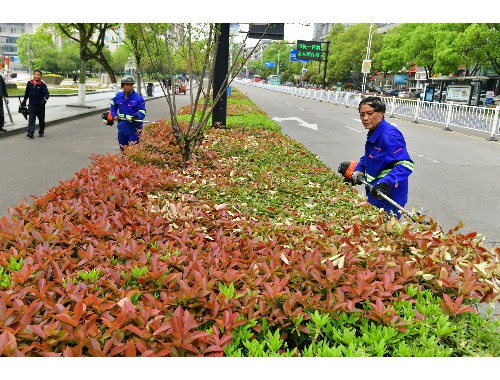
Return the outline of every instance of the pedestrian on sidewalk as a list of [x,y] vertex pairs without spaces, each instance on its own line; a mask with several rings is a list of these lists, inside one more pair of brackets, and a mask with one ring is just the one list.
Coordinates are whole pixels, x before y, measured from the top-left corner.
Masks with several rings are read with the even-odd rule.
[[122,91],[117,93],[115,97],[111,100],[110,107],[111,117],[118,122],[118,141],[121,151],[132,142],[139,143],[141,133],[143,124],[140,120],[144,120],[146,113],[145,102],[143,97],[134,90],[135,79],[132,75],[127,75],[122,78],[121,83]]
[[76,85],[78,81],[78,77],[76,73],[74,73],[73,76],[73,84]]
[[36,118],[38,118],[39,124],[39,137],[43,137],[45,128],[45,105],[49,97],[49,92],[46,84],[42,80],[42,72],[39,70],[35,70],[33,74],[33,79],[27,82],[24,98],[21,104],[22,106],[26,106],[26,102],[29,98],[28,109],[28,115],[29,113],[27,137],[34,138]]
[[353,172],[352,179],[355,185],[362,184],[363,179],[372,186],[372,190],[366,185],[366,191],[368,195],[368,202],[379,208],[383,208],[388,214],[393,213],[398,218],[402,215],[399,209],[384,199],[376,199],[377,191],[385,186],[390,186],[390,197],[403,208],[408,201],[408,178],[413,170],[413,162],[408,153],[403,135],[396,127],[386,121],[384,117],[386,108],[385,104],[380,97],[370,96],[360,101],[358,109],[362,124],[368,131],[364,155],[360,159]]
[[4,128],[5,123],[4,110],[3,103],[5,97],[5,103],[8,104],[9,102],[7,98],[8,96],[7,90],[4,78],[0,75],[0,104],[1,102],[0,111],[0,132],[7,132]]

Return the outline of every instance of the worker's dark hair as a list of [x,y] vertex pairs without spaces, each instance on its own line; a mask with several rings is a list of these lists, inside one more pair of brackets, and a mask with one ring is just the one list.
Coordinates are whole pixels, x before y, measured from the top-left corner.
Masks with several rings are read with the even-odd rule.
[[42,71],[37,69],[36,68],[33,72],[33,73],[38,72],[39,72],[41,76],[43,76]]
[[362,105],[365,104],[369,105],[372,108],[377,112],[384,112],[385,114],[386,109],[386,105],[380,97],[370,96],[361,100],[358,107],[358,111],[359,111]]

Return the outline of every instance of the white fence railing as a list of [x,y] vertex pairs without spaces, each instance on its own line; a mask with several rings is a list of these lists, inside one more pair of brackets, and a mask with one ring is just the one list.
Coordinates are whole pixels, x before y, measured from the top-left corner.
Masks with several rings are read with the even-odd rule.
[[[496,136],[500,135],[500,124],[499,120],[500,106],[493,108],[469,106],[451,103],[442,103],[421,101],[420,99],[407,99],[395,97],[385,97],[386,107],[386,113],[392,117],[395,115],[402,116],[409,118],[416,122],[420,120],[433,122],[443,124],[445,130],[451,130],[450,126],[469,129],[484,132],[489,134],[489,140],[497,141]],[[347,92],[309,89],[279,85],[273,85],[235,79],[234,81],[241,84],[255,86],[278,92],[305,98],[347,107],[357,107],[359,103],[366,95]]]

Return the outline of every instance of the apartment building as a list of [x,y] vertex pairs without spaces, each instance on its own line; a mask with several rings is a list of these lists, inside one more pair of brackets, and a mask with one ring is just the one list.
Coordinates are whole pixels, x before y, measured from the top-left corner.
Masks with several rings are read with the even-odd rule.
[[17,39],[24,33],[34,33],[43,24],[39,23],[0,23],[0,55],[2,55],[2,62],[5,57],[9,57],[11,69],[13,71],[20,70],[22,66],[19,61],[17,50]]

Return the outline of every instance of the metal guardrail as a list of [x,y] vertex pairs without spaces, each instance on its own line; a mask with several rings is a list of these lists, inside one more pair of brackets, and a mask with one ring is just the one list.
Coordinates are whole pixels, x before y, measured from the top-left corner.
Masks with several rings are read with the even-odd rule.
[[[387,106],[386,113],[392,117],[396,115],[409,118],[416,122],[420,120],[433,122],[443,124],[445,130],[451,130],[450,126],[468,129],[488,133],[490,141],[499,141],[496,137],[500,135],[500,106],[492,108],[462,105],[461,104],[429,102],[418,99],[409,99],[394,97],[384,97]],[[241,80],[235,79],[234,81],[242,84],[255,86],[282,93],[347,107],[357,107],[360,101],[368,95],[339,91],[329,91],[303,88],[279,85],[271,85],[258,82],[251,82],[247,80]]]

